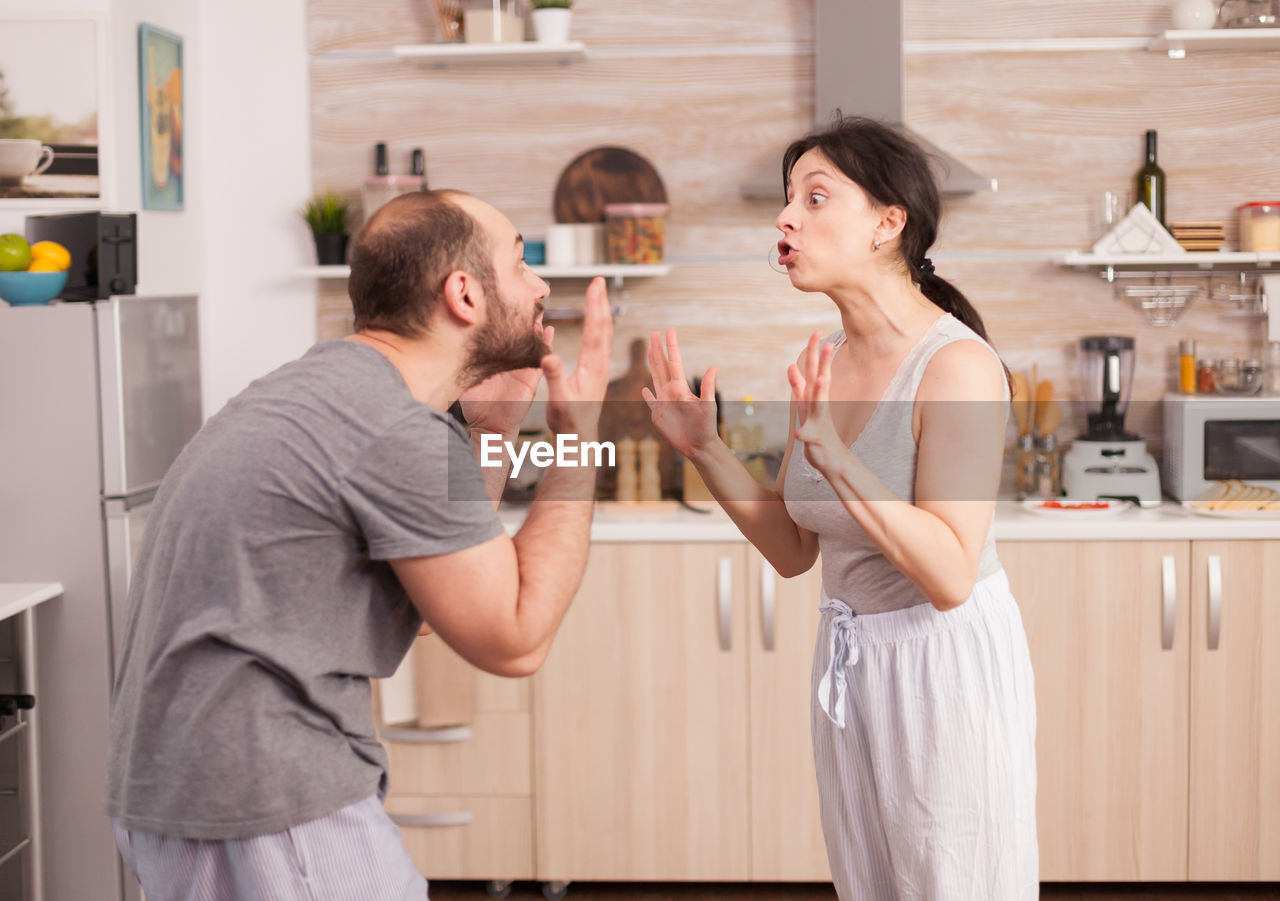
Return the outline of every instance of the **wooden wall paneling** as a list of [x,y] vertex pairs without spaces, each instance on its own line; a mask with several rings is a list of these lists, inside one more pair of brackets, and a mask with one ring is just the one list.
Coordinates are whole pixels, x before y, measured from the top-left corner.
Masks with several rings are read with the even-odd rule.
[[[759,44],[813,41],[812,0],[701,0],[693,4],[679,0],[651,0],[643,4],[619,3],[614,0],[575,0],[570,38],[585,42],[589,49],[621,46]],[[311,53],[341,50],[389,48],[397,44],[433,42],[438,37],[432,0],[310,0],[308,10],[308,46]],[[527,0],[517,4],[527,19]]]
[[[615,144],[635,150],[652,162],[665,182],[671,204],[670,222],[752,222],[760,220],[759,205],[740,199],[738,185],[753,178],[758,167],[779,158],[786,143],[805,132],[811,122],[811,58],[785,56],[756,58],[611,59],[561,68],[525,70],[499,66],[438,70],[407,62],[312,58],[313,171],[315,183],[339,190],[358,200],[360,183],[372,170],[374,143],[387,141],[394,171],[407,171],[410,147],[423,146],[430,186],[462,188],[485,198],[503,210],[522,230],[543,227],[552,221],[552,197],[559,174],[577,154],[596,145]],[[673,245],[668,252],[698,252]],[[764,221],[770,223],[777,210],[769,210]]]
[[1107,0],[1088,0],[1067,4],[1032,2],[1025,0],[974,0],[964,3],[956,3],[945,0],[906,0],[904,7],[904,37],[908,40],[953,40],[1044,39],[1086,37],[1146,36],[1171,26],[1167,0],[1140,0],[1118,4]]
[[1204,53],[1173,61],[1163,54],[1135,50],[1058,53],[954,53],[906,57],[906,122],[983,174],[999,179],[999,191],[953,199],[940,245],[947,248],[1089,248],[1099,236],[1090,232],[1089,202],[1101,191],[1123,189],[1133,193],[1133,178],[1143,160],[1145,129],[1159,130],[1159,160],[1168,177],[1169,219],[1221,219],[1228,225],[1228,240],[1236,240],[1235,209],[1241,203],[1269,196],[1280,179],[1280,154],[1263,149],[1280,145],[1280,96],[1252,89],[1275,78],[1274,53]]
[[[430,182],[473,191],[497,205],[531,238],[551,222],[551,196],[560,170],[582,150],[608,142],[633,148],[655,163],[671,196],[667,279],[631,279],[615,296],[628,310],[617,326],[615,367],[622,372],[629,338],[676,325],[691,373],[718,364],[723,397],[786,400],[785,372],[812,328],[838,328],[833,307],[822,297],[802,297],[767,266],[780,201],[743,201],[737,192],[812,123],[811,0],[704,0],[694,5],[662,0],[636,8],[583,0],[575,7],[575,35],[608,51],[582,65],[435,69],[407,62],[352,59],[325,53],[422,39],[414,30],[427,3],[311,0],[313,170],[316,187],[335,187],[357,200],[377,140],[390,142],[394,171],[405,171],[410,147],[425,148]],[[1160,160],[1168,175],[1171,218],[1220,218],[1233,237],[1235,205],[1267,195],[1280,178],[1280,154],[1265,151],[1280,144],[1280,98],[1252,89],[1274,76],[1274,54],[1207,53],[1176,60],[1142,50],[977,52],[907,53],[907,120],[914,128],[1000,183],[1000,191],[945,199],[942,231],[932,254],[940,271],[974,300],[1008,364],[1054,380],[1062,398],[1076,399],[1077,341],[1083,334],[1133,334],[1139,354],[1129,425],[1158,447],[1158,398],[1172,386],[1176,340],[1195,336],[1201,357],[1256,356],[1262,343],[1259,319],[1230,318],[1203,301],[1172,328],[1151,327],[1094,272],[1065,270],[1049,261],[1057,254],[1093,243],[1090,204],[1102,190],[1128,189],[1140,160],[1145,128],[1160,130]],[[1164,0],[1118,6],[1100,0],[1055,7],[1018,0],[978,0],[977,5],[910,0],[905,15],[908,41],[1149,36],[1168,24]],[[317,291],[320,336],[345,335],[351,316],[343,282],[323,282]],[[794,42],[794,53],[736,56],[699,53],[712,35],[721,46]],[[584,282],[553,281],[552,305],[578,304]],[[574,357],[579,329],[562,324],[559,351]],[[976,261],[963,256],[995,252],[1012,258]],[[1059,436],[1070,438],[1080,423],[1069,417]]]

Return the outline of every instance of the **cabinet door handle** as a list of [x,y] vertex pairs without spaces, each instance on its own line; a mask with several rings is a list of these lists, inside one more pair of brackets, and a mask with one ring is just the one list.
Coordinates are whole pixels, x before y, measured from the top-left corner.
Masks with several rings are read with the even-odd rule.
[[389,814],[390,819],[398,825],[416,827],[442,827],[468,825],[473,822],[474,818],[473,812],[469,810],[430,814],[409,814],[393,813]]
[[719,640],[721,649],[728,652],[731,648],[731,622],[732,562],[730,557],[721,557],[718,562],[717,583],[717,595],[719,630]]
[[777,573],[767,561],[762,561],[760,585],[761,595],[762,642],[765,651],[773,651],[775,647],[776,585]]
[[378,732],[382,740],[421,744],[438,744],[464,742],[472,739],[472,729],[468,726],[420,728],[404,727],[384,727]]
[[1174,644],[1176,617],[1176,570],[1175,559],[1173,555],[1162,555],[1162,589],[1163,593],[1162,616],[1162,649],[1171,650]]
[[1223,597],[1223,587],[1220,555],[1208,555],[1207,560],[1208,592],[1209,597],[1208,650],[1217,650],[1219,645]]

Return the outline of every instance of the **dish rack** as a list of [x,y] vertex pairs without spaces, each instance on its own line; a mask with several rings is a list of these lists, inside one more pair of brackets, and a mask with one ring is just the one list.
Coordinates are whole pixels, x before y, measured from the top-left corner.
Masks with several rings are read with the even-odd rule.
[[1132,271],[1104,273],[1103,277],[1112,282],[1115,296],[1128,302],[1154,326],[1173,326],[1195,302],[1207,298],[1221,315],[1249,317],[1267,314],[1267,306],[1261,283],[1254,274],[1243,272],[1230,276],[1188,273]]
[[1251,279],[1248,273],[1240,272],[1237,279],[1224,279],[1218,282],[1209,296],[1212,303],[1216,306],[1223,308],[1224,315],[1252,316],[1265,315],[1268,311],[1266,298],[1261,283],[1256,277]]
[[[1176,323],[1195,302],[1203,298],[1207,293],[1206,285],[1181,281],[1175,283],[1172,276],[1161,279],[1155,276],[1134,273],[1134,276],[1147,278],[1147,283],[1130,282],[1126,283],[1117,282],[1114,287],[1116,296],[1128,301],[1152,326],[1170,326]],[[1116,274],[1127,280],[1129,274]]]

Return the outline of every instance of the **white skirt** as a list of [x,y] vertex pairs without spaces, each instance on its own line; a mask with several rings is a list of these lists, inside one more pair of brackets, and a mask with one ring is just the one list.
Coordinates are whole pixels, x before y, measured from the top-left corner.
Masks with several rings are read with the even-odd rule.
[[824,834],[834,883],[841,901],[1028,901],[1039,896],[1036,820],[1035,708],[1033,674],[1021,618],[1003,570],[979,582],[963,605],[943,613],[928,604],[885,613],[855,616],[844,603],[824,596],[813,669],[812,731]]

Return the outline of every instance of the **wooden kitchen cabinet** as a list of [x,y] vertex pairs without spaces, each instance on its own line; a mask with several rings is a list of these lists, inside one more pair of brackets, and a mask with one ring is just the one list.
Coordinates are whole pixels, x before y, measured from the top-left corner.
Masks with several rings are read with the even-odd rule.
[[[719,544],[600,544],[593,547],[584,583],[565,621],[553,653],[535,680],[536,799],[539,879],[826,881],[830,878],[822,836],[810,733],[810,679],[821,583],[819,567],[795,579],[781,579],[746,542]],[[722,610],[729,630],[721,632]]]
[[[420,872],[429,879],[477,879],[505,881],[534,878],[533,802],[530,679],[504,679],[475,669],[475,714],[465,727],[420,730],[384,727],[381,737],[388,754],[390,790],[384,805],[400,828],[404,845]],[[440,641],[436,635],[419,641]]]
[[1187,879],[1189,680],[1192,640],[1189,611],[1189,543],[1185,541],[1036,542],[1001,543],[999,554],[1020,607],[1035,671],[1037,710],[1038,817],[1041,879],[1047,881],[1179,881]]
[[[406,845],[425,874],[434,878],[636,881],[827,881],[829,874],[821,831],[810,737],[810,670],[818,621],[819,567],[795,579],[779,579],[746,541],[711,543],[598,543],[548,661],[531,681],[482,677],[470,744],[416,745],[389,743],[393,790],[388,809],[438,825],[402,827]],[[1280,878],[1280,541],[1004,541],[999,550],[1022,613],[1036,672],[1039,859],[1043,881],[1256,881]],[[1218,644],[1210,648],[1211,610],[1218,610]]]
[[744,880],[749,879],[748,710],[746,606],[741,597],[747,566],[746,544],[732,542],[596,544],[592,549],[583,582],[546,663],[534,679],[535,809],[538,878],[545,880]]
[[756,881],[829,881],[831,877],[822,833],[810,725],[812,659],[820,617],[821,564],[817,563],[809,572],[791,579],[781,579],[757,551],[748,548],[747,598],[751,626],[749,659],[750,715],[751,878]]
[[1280,880],[1280,541],[1236,541],[1192,542],[1190,858],[1190,880]]

